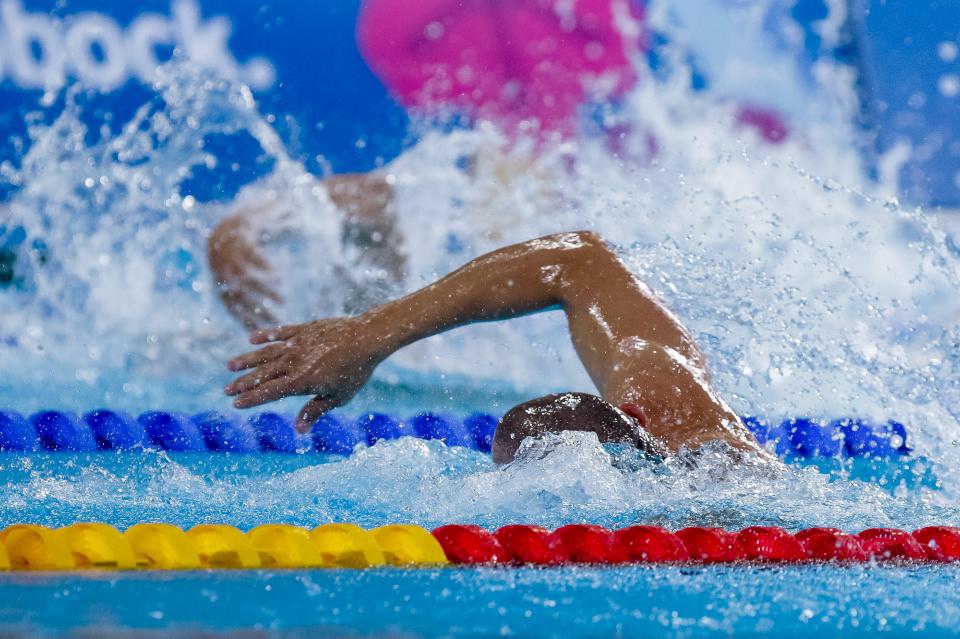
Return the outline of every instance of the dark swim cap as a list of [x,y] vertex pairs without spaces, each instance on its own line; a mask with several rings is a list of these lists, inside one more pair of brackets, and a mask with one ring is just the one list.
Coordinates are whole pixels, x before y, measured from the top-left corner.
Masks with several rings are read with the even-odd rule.
[[498,425],[493,438],[492,446],[493,462],[498,463],[507,463],[513,460],[522,441],[527,437],[537,437],[548,432],[578,431],[596,433],[601,443],[622,443],[631,445],[653,455],[664,455],[665,448],[645,431],[637,421],[598,396],[586,393],[564,393],[548,395],[517,405],[505,414]]

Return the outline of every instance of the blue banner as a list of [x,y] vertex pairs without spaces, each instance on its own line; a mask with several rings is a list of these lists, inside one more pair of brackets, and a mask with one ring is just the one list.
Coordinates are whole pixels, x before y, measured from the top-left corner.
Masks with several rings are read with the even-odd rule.
[[[84,117],[92,135],[121,126],[135,109],[152,98],[150,87],[157,65],[179,55],[199,66],[247,83],[292,154],[317,173],[366,171],[392,159],[409,143],[409,118],[363,61],[357,46],[356,29],[361,0],[326,0],[322,2],[287,0],[146,0],[138,3],[97,0],[0,0],[0,162],[15,168],[28,145],[26,114],[40,112],[39,118],[54,116],[65,82],[86,86]],[[851,0],[845,8],[853,31],[852,45],[841,54],[859,69],[864,112],[882,153],[905,141],[912,153],[901,174],[901,191],[905,202],[960,207],[960,64],[957,53],[960,28],[960,5],[951,0],[932,0],[922,3],[898,0]],[[229,198],[243,180],[234,177],[199,176],[191,187],[199,199]],[[257,146],[240,138],[224,141],[224,151],[256,175],[269,169],[257,164]],[[801,26],[823,19],[830,5],[819,0],[797,0],[788,13]],[[816,29],[804,29],[804,49],[817,49]],[[14,187],[0,176],[0,199]]]
[[866,3],[862,25],[866,34],[862,49],[866,107],[872,116],[877,132],[879,148],[883,153],[898,144],[908,145],[912,153],[900,174],[901,195],[906,202],[935,206],[960,207],[960,55],[960,4],[954,0],[870,0]]
[[[2,161],[16,162],[26,143],[24,114],[51,106],[52,95],[44,94],[74,80],[91,89],[83,115],[96,125],[121,126],[131,112],[151,98],[150,84],[156,66],[177,55],[223,76],[241,79],[252,88],[263,113],[268,115],[292,152],[317,173],[367,171],[398,154],[409,125],[405,111],[392,100],[358,53],[354,29],[361,0],[341,0],[320,2],[239,0],[150,0],[134,3],[97,0],[1,0],[0,9],[0,131]],[[235,149],[236,155],[250,155],[250,149]]]

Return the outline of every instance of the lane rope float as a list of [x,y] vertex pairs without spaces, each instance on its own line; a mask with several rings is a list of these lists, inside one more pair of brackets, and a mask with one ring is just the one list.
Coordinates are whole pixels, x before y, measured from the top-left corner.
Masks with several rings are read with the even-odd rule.
[[122,533],[106,523],[81,522],[56,529],[34,524],[14,524],[0,531],[0,570],[13,571],[319,569],[323,568],[366,569],[385,566],[432,568],[447,566],[619,566],[635,564],[680,564],[685,565],[746,564],[859,563],[887,564],[960,562],[960,527],[930,526],[911,532],[888,528],[870,528],[853,535],[834,528],[809,528],[793,534],[777,526],[751,526],[735,532],[713,527],[689,527],[673,532],[658,526],[635,525],[613,531],[593,524],[570,524],[551,531],[539,526],[516,524],[489,531],[475,525],[443,525],[431,531],[411,524],[391,524],[368,530],[352,524],[323,524],[311,530],[287,524],[262,524],[245,533],[227,524],[200,524],[186,531],[166,523],[143,523],[132,526]]
[[[147,411],[136,417],[121,411],[99,409],[80,415],[65,411],[43,410],[26,417],[13,411],[0,411],[0,451],[71,451],[75,452],[158,449],[176,452],[200,452],[253,453],[258,452],[351,454],[357,446],[408,436],[489,452],[499,417],[488,413],[475,413],[462,417],[425,411],[404,419],[383,413],[369,413],[354,417],[337,414],[323,415],[308,435],[297,434],[290,418],[276,413],[259,413],[245,418],[233,413],[206,412],[190,415],[166,411]],[[875,424],[859,418],[846,418],[829,421],[806,418],[793,418],[774,423],[762,418],[749,416],[742,419],[759,442],[783,457],[810,458],[834,457],[891,459],[909,455],[912,450],[907,443],[907,429],[902,423],[892,420]]]

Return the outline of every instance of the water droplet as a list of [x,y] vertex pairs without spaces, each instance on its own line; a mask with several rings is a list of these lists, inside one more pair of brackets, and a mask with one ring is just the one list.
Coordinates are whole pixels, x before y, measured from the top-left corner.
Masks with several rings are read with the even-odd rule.
[[958,45],[954,42],[948,41],[944,41],[938,44],[937,51],[938,55],[943,62],[952,62],[956,60],[958,55]]
[[938,91],[944,96],[949,98],[956,97],[960,92],[960,76],[953,74],[943,74],[938,81]]

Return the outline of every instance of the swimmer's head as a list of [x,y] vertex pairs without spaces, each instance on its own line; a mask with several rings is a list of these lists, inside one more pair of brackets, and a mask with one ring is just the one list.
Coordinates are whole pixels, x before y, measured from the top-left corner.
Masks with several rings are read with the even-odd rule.
[[497,427],[492,444],[493,461],[498,464],[507,463],[513,460],[522,441],[527,437],[537,437],[548,432],[577,431],[595,432],[601,443],[622,443],[631,445],[651,453],[660,454],[654,449],[656,444],[637,422],[615,407],[597,396],[585,393],[564,393],[550,395],[529,401],[516,406],[504,415]]

